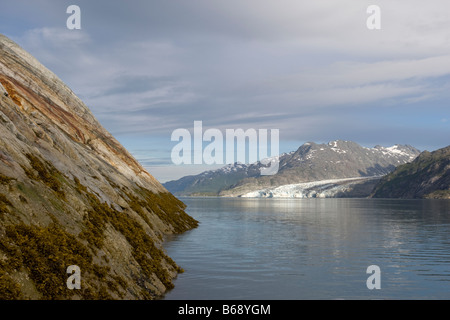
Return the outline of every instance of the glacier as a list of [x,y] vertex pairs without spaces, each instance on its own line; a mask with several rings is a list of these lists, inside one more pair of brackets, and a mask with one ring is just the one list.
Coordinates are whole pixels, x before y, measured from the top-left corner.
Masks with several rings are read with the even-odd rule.
[[354,187],[354,186],[371,180],[380,179],[381,176],[371,176],[369,177],[359,177],[339,179],[333,179],[314,181],[302,183],[284,185],[272,188],[267,188],[246,193],[240,196],[244,198],[332,198],[336,197],[340,194],[351,191]]

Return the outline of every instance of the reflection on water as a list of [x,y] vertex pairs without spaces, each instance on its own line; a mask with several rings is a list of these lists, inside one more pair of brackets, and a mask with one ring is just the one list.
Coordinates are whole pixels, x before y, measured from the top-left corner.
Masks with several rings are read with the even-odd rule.
[[[168,253],[185,271],[175,282],[175,289],[166,295],[166,299],[377,299],[450,299],[450,201],[442,200],[323,199],[267,199],[221,198],[181,198],[188,205],[187,212],[201,222],[199,227],[184,234],[169,238],[164,245]],[[369,290],[366,285],[368,265],[378,265],[381,270],[381,290]]]

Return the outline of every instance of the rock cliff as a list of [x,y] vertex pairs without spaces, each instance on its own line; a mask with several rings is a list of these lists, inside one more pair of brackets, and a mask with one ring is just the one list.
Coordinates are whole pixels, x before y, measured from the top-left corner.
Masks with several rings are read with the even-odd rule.
[[[88,108],[59,78],[7,37],[0,35],[0,286],[0,299],[152,299],[160,297],[173,286],[172,279],[182,270],[164,251],[161,245],[164,235],[182,232],[197,226],[197,222],[184,212],[185,206],[171,194],[132,157],[127,151],[95,118]],[[81,271],[81,289],[69,290],[65,284],[69,275],[66,270],[69,265],[78,265]]]
[[378,198],[422,198],[445,199],[450,199],[450,146],[431,152],[425,151],[420,154],[413,162],[399,166],[390,174],[384,177],[375,188],[371,197]]

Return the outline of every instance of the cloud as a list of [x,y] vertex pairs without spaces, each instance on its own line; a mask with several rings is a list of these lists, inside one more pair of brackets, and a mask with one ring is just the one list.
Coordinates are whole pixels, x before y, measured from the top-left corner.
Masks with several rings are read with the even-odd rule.
[[[7,8],[0,13],[0,25],[13,33],[13,38],[59,76],[80,96],[106,128],[119,137],[138,135],[151,142],[155,136],[168,138],[166,144],[158,144],[164,152],[170,153],[170,133],[177,128],[191,128],[194,120],[202,120],[205,127],[225,128],[278,128],[284,140],[313,141],[341,138],[369,143],[378,140],[394,144],[409,138],[408,144],[444,145],[449,130],[443,121],[439,130],[422,119],[432,116],[436,119],[448,119],[448,101],[450,89],[450,5],[447,0],[435,0],[425,5],[422,0],[411,0],[406,3],[378,0],[382,15],[382,30],[370,31],[366,27],[368,1],[341,0],[306,1],[290,0],[233,0],[225,1],[191,0],[152,1],[134,0],[132,4],[122,1],[78,1],[82,16],[82,30],[67,30],[65,26],[67,1],[54,2],[37,0],[26,5],[19,0],[5,4]],[[147,165],[163,161],[143,156]]]
[[304,88],[313,89],[319,87],[352,86],[359,86],[371,84],[390,82],[394,82],[409,80],[420,80],[432,77],[439,77],[450,74],[450,55],[444,55],[440,56],[433,56],[420,59],[396,59],[371,62],[347,61],[338,61],[326,66],[320,66],[309,70],[305,73],[289,75],[287,80],[300,84]]
[[72,50],[80,46],[91,42],[92,41],[88,33],[81,31],[74,32],[70,30],[62,28],[55,28],[43,27],[45,28],[32,29],[26,32],[22,39],[29,45],[35,47],[40,46],[40,41],[55,48]]

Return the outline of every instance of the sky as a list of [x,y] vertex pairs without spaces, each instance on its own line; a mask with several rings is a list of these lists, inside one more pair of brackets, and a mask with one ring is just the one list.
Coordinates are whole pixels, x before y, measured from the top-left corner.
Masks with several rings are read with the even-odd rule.
[[[432,151],[449,145],[450,127],[450,2],[446,0],[411,0],[407,1],[375,0],[325,0],[311,1],[289,0],[104,0],[84,1],[16,0],[3,2],[0,14],[0,32],[15,41],[64,81],[85,103],[105,128],[123,144],[152,175],[162,182],[222,166],[218,165],[174,165],[170,151],[179,142],[170,140],[173,130],[184,128],[192,132],[195,121],[202,121],[203,129],[214,128],[223,132],[227,129],[278,129],[280,134],[280,152],[292,152],[305,142],[325,143],[334,140],[352,140],[364,146],[407,144],[422,150]],[[68,30],[66,22],[71,15],[66,12],[68,5],[79,5],[81,29]],[[372,16],[366,10],[371,4],[380,7],[381,29],[370,30],[365,22]]]

